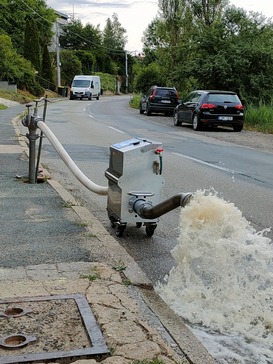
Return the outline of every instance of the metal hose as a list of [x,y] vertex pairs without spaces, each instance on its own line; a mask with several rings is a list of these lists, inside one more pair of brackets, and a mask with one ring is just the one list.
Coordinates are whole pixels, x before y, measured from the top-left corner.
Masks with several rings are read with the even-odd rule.
[[85,175],[81,171],[73,161],[53,133],[43,121],[37,121],[37,127],[44,133],[64,162],[78,180],[87,188],[93,192],[102,195],[108,195],[108,187],[98,185],[93,182]]
[[149,202],[142,199],[138,199],[134,202],[133,206],[133,210],[142,218],[147,219],[154,219],[159,217],[180,206],[185,207],[190,201],[192,197],[192,193],[181,193],[170,198],[154,206]]

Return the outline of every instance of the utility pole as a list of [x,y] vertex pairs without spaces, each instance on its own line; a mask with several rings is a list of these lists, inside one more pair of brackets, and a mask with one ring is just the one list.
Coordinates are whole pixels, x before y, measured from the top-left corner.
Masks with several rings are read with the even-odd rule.
[[125,51],[125,65],[126,81],[126,93],[128,93],[128,87],[129,89],[128,84],[128,54],[126,50]]
[[57,20],[56,25],[56,54],[57,72],[57,86],[60,87],[61,85],[61,69],[60,56],[60,52],[59,35],[59,24]]

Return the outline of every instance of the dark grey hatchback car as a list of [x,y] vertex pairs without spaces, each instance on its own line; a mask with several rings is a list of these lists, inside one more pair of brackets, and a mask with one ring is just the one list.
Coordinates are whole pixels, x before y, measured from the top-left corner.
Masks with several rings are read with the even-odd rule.
[[166,115],[173,115],[174,108],[178,105],[178,94],[177,90],[173,87],[167,87],[151,86],[146,95],[141,98],[139,108],[140,114],[143,114],[146,110],[146,115],[150,115],[153,113],[163,113]]
[[227,126],[232,127],[235,132],[239,132],[243,129],[244,117],[244,107],[237,94],[231,91],[211,90],[197,90],[190,93],[174,110],[174,125],[179,127],[183,123],[187,123],[192,124],[194,130],[200,130],[206,126],[214,127],[221,126]]

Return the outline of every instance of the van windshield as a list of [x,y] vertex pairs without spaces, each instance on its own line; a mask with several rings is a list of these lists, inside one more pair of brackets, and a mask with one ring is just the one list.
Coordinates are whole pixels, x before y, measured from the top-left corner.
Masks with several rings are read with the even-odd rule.
[[74,80],[72,86],[75,87],[90,87],[90,80],[82,80],[78,79],[80,80]]

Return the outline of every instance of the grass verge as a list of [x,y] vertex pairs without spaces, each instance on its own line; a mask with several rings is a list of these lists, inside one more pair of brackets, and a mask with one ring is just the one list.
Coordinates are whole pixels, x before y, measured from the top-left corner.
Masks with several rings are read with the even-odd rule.
[[[267,134],[273,134],[273,105],[266,105],[262,104],[258,106],[249,105],[246,110],[245,117],[244,130],[253,131],[259,132]],[[133,108],[138,109],[141,97],[141,94],[134,94],[130,100],[129,105]]]

